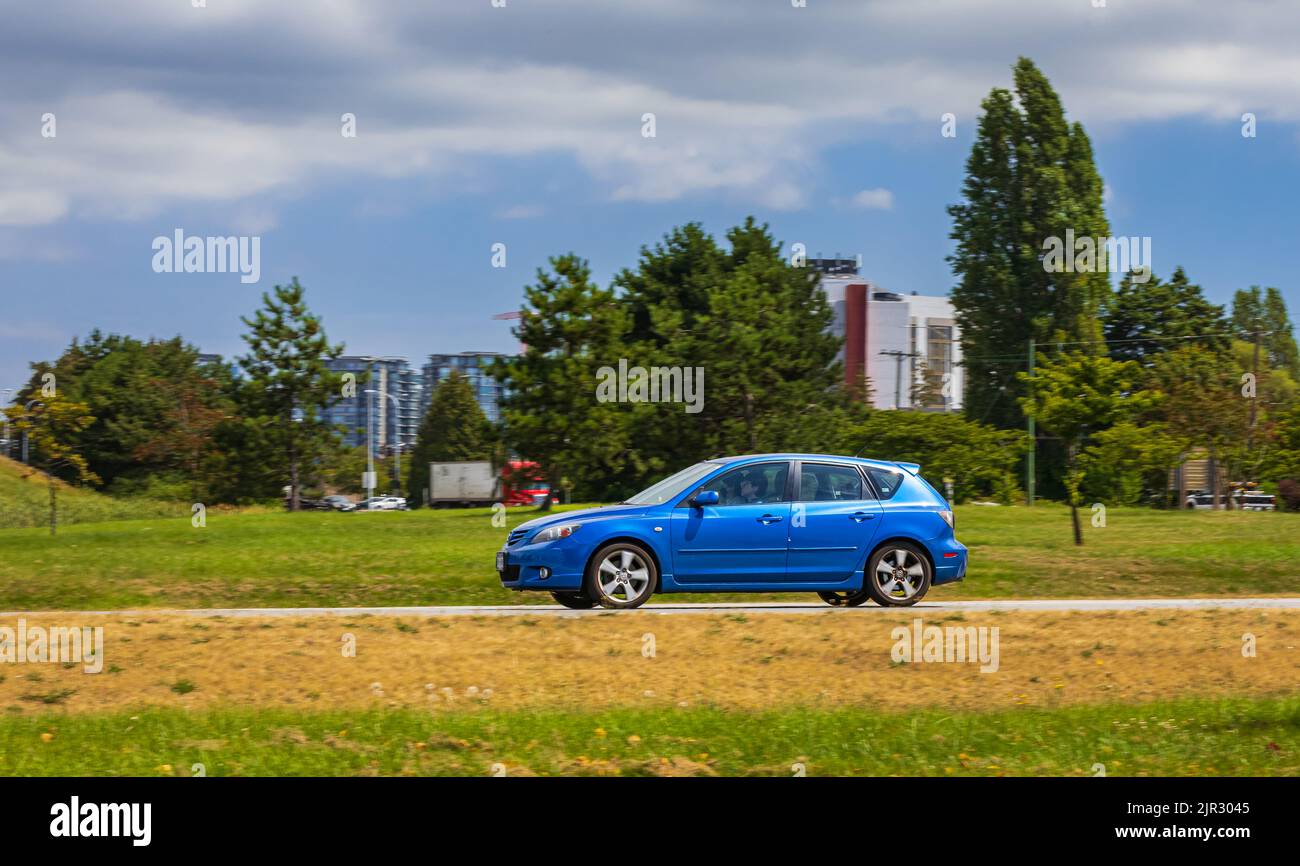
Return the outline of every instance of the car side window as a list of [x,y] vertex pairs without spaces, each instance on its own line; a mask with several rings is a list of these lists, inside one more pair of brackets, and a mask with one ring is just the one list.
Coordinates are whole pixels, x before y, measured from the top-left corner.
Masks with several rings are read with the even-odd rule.
[[799,502],[831,501],[853,501],[872,498],[864,494],[864,484],[861,474],[853,467],[824,464],[802,463],[800,473]]
[[786,461],[743,466],[725,473],[700,487],[697,493],[707,490],[718,491],[720,507],[737,505],[777,503],[785,502],[785,491],[789,465]]
[[902,473],[877,467],[868,467],[866,471],[878,492],[881,499],[886,500],[890,499],[897,493],[902,481]]

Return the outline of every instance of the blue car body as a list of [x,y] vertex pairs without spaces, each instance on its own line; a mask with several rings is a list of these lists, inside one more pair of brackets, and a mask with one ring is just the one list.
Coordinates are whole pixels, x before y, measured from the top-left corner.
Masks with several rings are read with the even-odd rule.
[[[854,592],[864,588],[864,571],[873,552],[890,542],[909,542],[926,552],[934,585],[963,579],[967,565],[967,549],[955,539],[949,503],[920,476],[916,464],[812,454],[771,454],[715,459],[690,468],[689,486],[660,502],[638,502],[556,513],[529,521],[512,530],[496,561],[503,587],[519,590],[580,592],[593,554],[612,542],[634,542],[655,559],[659,592]],[[744,475],[771,479],[784,490],[768,490],[756,500],[697,506],[692,500],[713,483],[722,484],[740,468]],[[853,487],[853,472],[861,476],[861,487]],[[551,528],[549,541],[537,538]]]

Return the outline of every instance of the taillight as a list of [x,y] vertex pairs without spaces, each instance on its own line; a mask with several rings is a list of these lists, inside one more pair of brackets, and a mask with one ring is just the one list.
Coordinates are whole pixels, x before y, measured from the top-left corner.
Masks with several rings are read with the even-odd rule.
[[946,523],[955,531],[955,516],[953,511],[949,510],[941,510],[939,513]]

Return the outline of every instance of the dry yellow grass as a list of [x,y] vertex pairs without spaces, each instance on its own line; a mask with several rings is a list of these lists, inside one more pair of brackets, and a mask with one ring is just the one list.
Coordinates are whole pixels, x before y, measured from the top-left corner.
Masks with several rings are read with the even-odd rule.
[[[1276,696],[1296,693],[1300,678],[1300,610],[1185,611],[1056,613],[1019,611],[957,615],[932,612],[829,611],[819,615],[657,615],[646,613],[567,618],[517,616],[472,618],[311,617],[226,619],[163,615],[92,617],[74,622],[61,615],[30,615],[28,626],[104,626],[106,662],[100,675],[54,664],[0,664],[0,706],[10,713],[107,711],[143,707],[277,706],[315,709],[381,706],[465,710],[477,707],[581,709],[704,705],[743,709],[795,706],[861,706],[889,710],[936,707],[970,710],[1218,696]],[[978,664],[897,664],[891,661],[892,629],[920,617],[926,626],[999,627],[1000,667],[996,673],[981,673]],[[1257,638],[1257,657],[1244,658],[1241,650],[1246,632]],[[344,656],[346,635],[355,637],[356,657]],[[655,657],[642,654],[652,635]]]

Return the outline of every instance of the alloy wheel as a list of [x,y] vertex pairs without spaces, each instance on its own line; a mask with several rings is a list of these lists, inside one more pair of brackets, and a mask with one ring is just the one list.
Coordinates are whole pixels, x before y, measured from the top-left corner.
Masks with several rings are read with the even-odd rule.
[[888,550],[878,559],[874,574],[877,589],[883,596],[900,601],[906,601],[920,592],[924,584],[925,574],[924,564],[914,551],[899,547]]
[[634,603],[650,593],[652,581],[651,572],[644,558],[633,550],[626,548],[620,548],[611,552],[601,561],[595,576],[602,595],[607,599],[625,604]]

